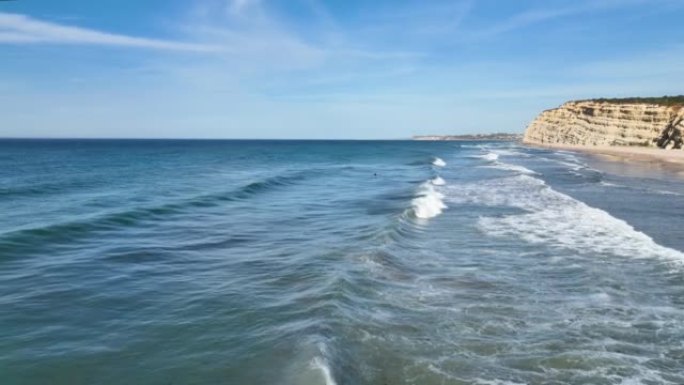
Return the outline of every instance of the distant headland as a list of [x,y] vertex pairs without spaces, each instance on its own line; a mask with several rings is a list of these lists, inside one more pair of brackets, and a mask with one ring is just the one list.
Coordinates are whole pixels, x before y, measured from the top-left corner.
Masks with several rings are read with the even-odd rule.
[[522,140],[523,136],[522,134],[506,133],[494,133],[490,134],[476,134],[454,135],[433,135],[413,136],[413,140],[426,141],[518,141]]

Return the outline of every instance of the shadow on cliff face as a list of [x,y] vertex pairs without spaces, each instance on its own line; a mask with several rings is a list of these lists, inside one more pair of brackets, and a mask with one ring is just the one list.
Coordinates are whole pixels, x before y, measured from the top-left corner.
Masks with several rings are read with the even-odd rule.
[[662,132],[660,136],[654,140],[659,148],[668,149],[670,148],[675,149],[681,149],[683,144],[682,134],[682,130],[678,127],[684,119],[682,116],[678,116],[670,122],[666,128]]

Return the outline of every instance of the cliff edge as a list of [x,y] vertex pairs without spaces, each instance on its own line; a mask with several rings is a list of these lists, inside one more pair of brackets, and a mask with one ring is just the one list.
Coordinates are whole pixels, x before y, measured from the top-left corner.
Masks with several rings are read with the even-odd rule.
[[557,108],[544,111],[527,127],[523,139],[523,143],[547,145],[597,146],[627,146],[656,147],[666,149],[682,149],[684,142],[682,136],[684,132],[684,101],[684,97],[673,98],[593,100],[568,102]]

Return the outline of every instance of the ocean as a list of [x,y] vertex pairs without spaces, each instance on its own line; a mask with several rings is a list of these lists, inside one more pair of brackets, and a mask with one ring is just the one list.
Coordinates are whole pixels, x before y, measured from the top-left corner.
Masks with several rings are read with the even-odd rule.
[[456,384],[499,385],[541,384],[684,384],[684,179],[672,171],[646,164],[630,165],[569,152],[530,148],[506,142],[63,140],[1,140],[0,153],[0,385],[150,384],[419,385]]

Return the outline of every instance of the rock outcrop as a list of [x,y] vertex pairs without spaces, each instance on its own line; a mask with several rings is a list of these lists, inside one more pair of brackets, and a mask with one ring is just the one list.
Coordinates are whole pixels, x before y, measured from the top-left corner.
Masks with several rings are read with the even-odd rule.
[[645,103],[632,103],[601,101],[572,101],[564,104],[558,108],[542,112],[526,129],[523,141],[530,144],[600,146],[637,146],[682,149],[684,128],[684,105],[664,105]]

